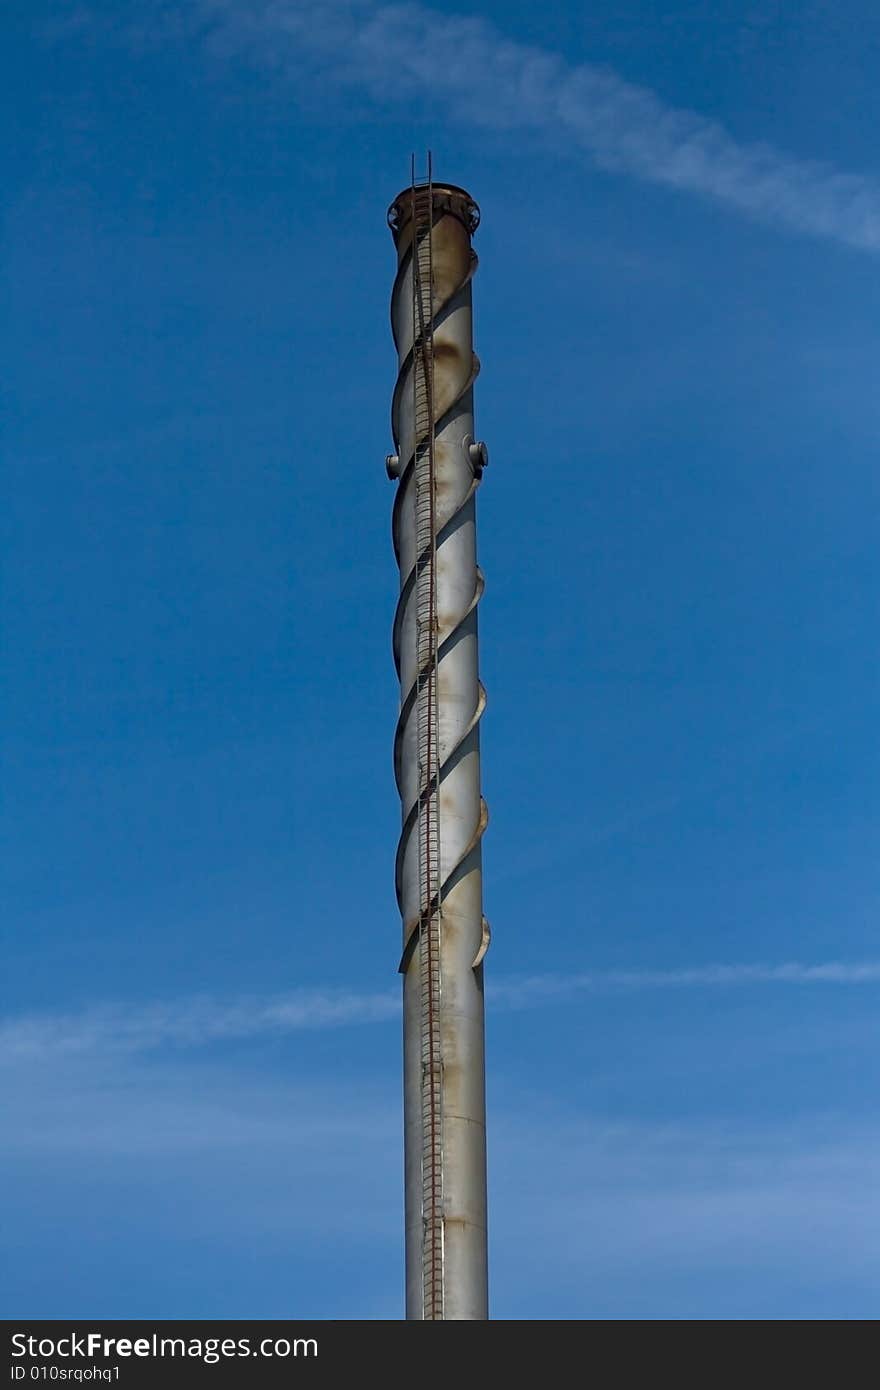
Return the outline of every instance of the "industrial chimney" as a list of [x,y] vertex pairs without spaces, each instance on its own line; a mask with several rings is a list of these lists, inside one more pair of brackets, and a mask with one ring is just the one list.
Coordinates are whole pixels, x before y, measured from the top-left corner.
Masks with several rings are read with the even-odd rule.
[[478,262],[470,243],[480,211],[468,193],[453,185],[433,183],[429,156],[427,179],[400,192],[387,213],[399,258],[391,305],[392,330],[400,364],[391,411],[396,452],[387,458],[388,475],[398,483],[393,512],[393,540],[400,571],[400,595],[393,627],[394,656],[400,681],[401,703],[394,744],[394,768],[402,805],[402,831],[396,858],[396,889],[403,922],[404,1090],[407,1319],[423,1320],[488,1318],[483,963],[490,933],[482,909],[481,843],[488,812],[481,795],[479,725],[486,697],[478,675],[477,609],[484,581],[476,560],[476,495],[488,453],[474,438],[473,384],[480,367],[472,346],[472,277]]

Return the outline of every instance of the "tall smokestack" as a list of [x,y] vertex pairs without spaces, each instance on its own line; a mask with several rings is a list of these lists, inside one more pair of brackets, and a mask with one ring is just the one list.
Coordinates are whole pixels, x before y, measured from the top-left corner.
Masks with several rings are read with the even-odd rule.
[[396,859],[396,890],[403,921],[405,1190],[406,1194],[406,1307],[408,1320],[484,1319],[488,1318],[483,965],[490,934],[482,910],[481,840],[488,818],[480,787],[479,723],[486,699],[478,674],[477,607],[484,585],[476,559],[475,495],[487,460],[486,448],[474,439],[473,384],[480,366],[473,351],[471,281],[478,261],[470,245],[480,210],[464,189],[432,182],[429,158],[427,181],[401,191],[388,210],[399,261],[391,302],[392,329],[400,366],[391,409],[396,453],[387,459],[389,475],[398,482],[393,513],[393,540],[400,571],[400,592],[392,640],[402,695],[394,746],[395,773],[402,804],[402,831]]

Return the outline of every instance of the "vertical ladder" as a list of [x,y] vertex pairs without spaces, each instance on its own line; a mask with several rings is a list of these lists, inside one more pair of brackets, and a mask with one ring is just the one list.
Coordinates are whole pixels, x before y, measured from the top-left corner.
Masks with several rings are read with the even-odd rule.
[[419,951],[421,1018],[422,1116],[423,1315],[424,1320],[443,1319],[442,1112],[442,1068],[439,1021],[440,989],[440,897],[438,656],[436,529],[435,428],[433,392],[433,282],[432,249],[433,192],[430,153],[426,184],[412,183],[412,263],[415,527],[416,535],[417,696],[417,732],[419,779],[417,824],[420,886]]

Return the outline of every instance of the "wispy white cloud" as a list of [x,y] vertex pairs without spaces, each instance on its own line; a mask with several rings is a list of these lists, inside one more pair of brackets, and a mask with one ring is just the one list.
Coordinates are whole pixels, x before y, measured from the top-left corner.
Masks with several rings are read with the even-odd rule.
[[[232,1040],[388,1022],[400,1015],[399,991],[364,993],[329,989],[298,991],[272,997],[249,996],[228,1000],[198,997],[145,1005],[100,1005],[76,1012],[21,1015],[0,1020],[0,1062],[102,1052],[144,1052],[165,1046],[185,1048]],[[852,963],[828,962],[811,965],[806,963],[715,965],[688,969],[629,971],[611,970],[512,977],[489,983],[488,990],[493,1007],[515,1010],[574,1000],[585,992],[744,987],[749,986],[870,985],[880,983],[880,962]]]
[[578,151],[598,167],[711,198],[754,218],[873,252],[880,250],[880,180],[874,176],[842,172],[825,164],[788,155],[769,144],[740,142],[716,121],[689,110],[674,107],[647,88],[632,84],[606,67],[587,63],[574,66],[548,50],[511,40],[488,20],[450,15],[420,4],[381,3],[365,0],[194,0],[194,9],[214,50],[228,57],[241,56],[274,69],[299,84],[317,76],[365,93],[384,106],[416,102],[421,113],[438,109],[443,119],[496,130],[537,134],[552,141],[554,148]]
[[584,973],[538,975],[502,981],[495,985],[493,993],[498,1002],[512,1008],[530,1007],[587,991],[703,988],[772,985],[812,985],[829,984],[849,986],[880,983],[880,962],[851,963],[829,962],[811,965],[806,963],[709,965],[701,967],[667,970],[603,971]]
[[143,1006],[102,1005],[67,1014],[30,1014],[0,1022],[0,1061],[89,1052],[147,1051],[164,1045],[188,1047],[250,1037],[382,1022],[399,1014],[399,993],[352,993],[341,991],[301,991],[273,997],[246,997],[225,1001],[202,996]]

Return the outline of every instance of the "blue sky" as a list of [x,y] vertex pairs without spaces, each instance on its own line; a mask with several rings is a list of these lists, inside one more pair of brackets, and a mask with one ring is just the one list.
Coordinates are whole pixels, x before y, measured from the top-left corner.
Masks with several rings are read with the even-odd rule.
[[392,879],[399,812],[389,760],[397,697],[389,643],[396,584],[384,467],[395,364],[387,318],[394,257],[384,209],[408,176],[410,151],[432,147],[438,176],[468,186],[483,207],[475,292],[479,429],[492,454],[480,500],[485,791],[493,818],[485,841],[493,1316],[500,1318],[873,1317],[880,1245],[877,1203],[878,606],[876,325],[880,314],[879,13],[869,4],[595,3],[412,5],[292,1],[30,3],[4,9],[4,189],[3,874],[5,980],[0,1057],[6,1112],[3,1306],[7,1316],[398,1318],[402,1314],[398,931]]

